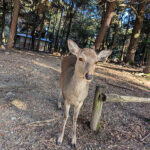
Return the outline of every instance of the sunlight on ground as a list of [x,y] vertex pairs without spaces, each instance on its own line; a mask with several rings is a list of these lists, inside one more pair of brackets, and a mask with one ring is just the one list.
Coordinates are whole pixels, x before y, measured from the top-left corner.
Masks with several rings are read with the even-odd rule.
[[34,56],[35,54],[30,52],[26,52],[26,54]]
[[10,103],[19,109],[23,110],[27,110],[27,107],[25,103],[20,100],[16,99],[15,99]]
[[54,70],[60,73],[60,70],[51,66],[47,65],[43,63],[42,63],[32,60],[33,63],[39,66],[40,66]]

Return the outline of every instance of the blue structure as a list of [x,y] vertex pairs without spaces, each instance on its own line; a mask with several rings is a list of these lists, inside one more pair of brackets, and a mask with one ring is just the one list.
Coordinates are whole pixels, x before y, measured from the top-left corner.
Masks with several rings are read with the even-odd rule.
[[[26,49],[30,50],[31,49],[32,41],[32,36],[30,35],[25,34],[21,33],[19,33],[18,35],[17,33],[17,38],[16,42],[15,47],[21,49]],[[39,51],[48,51],[48,46],[51,41],[45,38],[41,38],[40,41]],[[35,38],[34,47],[34,49],[36,49],[39,38]]]

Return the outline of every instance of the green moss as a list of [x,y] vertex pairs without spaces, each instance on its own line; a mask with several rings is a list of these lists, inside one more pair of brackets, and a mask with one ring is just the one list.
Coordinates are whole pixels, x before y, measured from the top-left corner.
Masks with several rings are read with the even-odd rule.
[[97,125],[97,128],[96,130],[97,132],[100,128],[100,120]]

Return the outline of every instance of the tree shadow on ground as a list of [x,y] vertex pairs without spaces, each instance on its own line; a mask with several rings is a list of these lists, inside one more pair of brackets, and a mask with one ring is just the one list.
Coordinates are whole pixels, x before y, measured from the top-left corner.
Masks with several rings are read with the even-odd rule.
[[136,96],[150,97],[150,93],[149,89],[150,87],[149,87],[145,85],[139,84],[141,83],[136,83],[136,81],[134,81],[134,77],[132,81],[130,78],[129,80],[127,76],[126,79],[123,75],[123,77],[114,73],[107,72],[107,70],[104,71],[99,69],[96,69],[96,79],[100,81],[104,81],[102,82],[108,86],[108,90],[110,87],[110,91],[109,89],[110,92],[113,87],[113,90],[116,90],[119,95],[120,91],[122,93],[124,89],[124,93],[125,95],[129,94],[129,96],[131,92]]
[[109,67],[107,66],[103,66],[106,68],[114,70],[123,72],[123,71],[131,73],[140,73],[142,71],[138,70],[136,70],[133,68],[124,69],[126,68],[120,68],[120,66],[118,66],[118,68],[113,66]]

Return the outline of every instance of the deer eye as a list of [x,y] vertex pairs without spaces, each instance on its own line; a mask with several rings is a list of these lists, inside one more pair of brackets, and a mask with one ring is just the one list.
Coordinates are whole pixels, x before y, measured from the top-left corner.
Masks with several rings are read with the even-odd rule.
[[84,61],[84,59],[83,58],[79,58],[79,61]]

